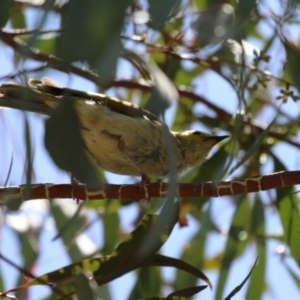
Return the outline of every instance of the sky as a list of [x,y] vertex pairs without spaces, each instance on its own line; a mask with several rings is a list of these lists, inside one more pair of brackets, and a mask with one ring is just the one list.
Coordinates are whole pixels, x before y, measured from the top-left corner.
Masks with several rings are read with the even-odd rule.
[[[46,201],[28,201],[22,205],[20,212],[9,214],[1,229],[1,252],[18,264],[22,264],[19,252],[19,244],[13,232],[14,230],[27,231],[29,225],[38,226],[43,222],[45,225],[41,234],[40,245],[40,256],[35,271],[37,275],[54,270],[71,262],[64,252],[63,245],[60,240],[52,241],[56,233],[54,222],[48,212],[49,206]],[[13,155],[13,166],[9,185],[24,183],[23,164],[26,158],[24,143],[24,113],[8,109],[0,109],[0,143],[6,147],[0,147],[1,167],[0,184],[4,183],[9,167],[10,161]],[[58,170],[45,150],[43,143],[43,128],[44,118],[30,112],[26,116],[30,125],[34,150],[34,182],[69,183],[70,179],[69,175]],[[268,242],[267,291],[262,300],[292,299],[299,294],[299,290],[293,283],[281,263],[281,259],[276,250],[280,243],[275,241]],[[203,96],[232,113],[236,111],[237,102],[236,95],[230,86],[209,70],[197,82],[195,92]],[[162,249],[162,253],[174,257],[178,257],[189,240],[198,229],[198,223],[189,216],[189,226],[182,228],[176,225],[172,234]],[[236,278],[243,278],[247,275],[255,260],[255,252],[250,247],[239,259],[234,262],[225,290],[226,295],[237,285]],[[234,211],[234,207],[228,197],[223,197],[212,200],[212,212],[217,224],[225,233],[230,225],[230,221]],[[49,70],[44,74],[35,74],[39,77],[46,75],[58,82],[63,86],[90,91],[96,91],[95,85],[74,75],[69,76],[54,70]],[[114,299],[123,300],[127,299],[136,278],[133,272],[110,283],[109,287]],[[87,254],[98,246],[102,244],[101,238],[103,230],[101,222],[93,227],[82,237],[77,242]],[[299,169],[300,163],[299,154],[294,148],[282,144],[276,147],[276,153],[285,155],[285,162],[289,170]],[[13,71],[13,66],[10,64],[12,53],[9,47],[0,44],[0,78]],[[133,229],[132,223],[138,211],[135,205],[120,209],[121,227],[127,232]],[[207,246],[206,252],[210,257],[222,250],[226,241],[226,235],[222,236],[211,234]],[[284,59],[283,50],[280,45],[275,43],[270,52],[274,54],[270,63],[271,72],[280,73],[280,67]],[[272,213],[270,208],[267,220],[267,232],[274,234],[280,234],[282,230],[277,214]],[[0,263],[3,274],[10,274],[4,278],[7,288],[13,288],[18,272],[4,263]],[[293,117],[299,116],[299,103],[290,102],[282,108],[287,113]],[[43,292],[47,294],[50,289],[38,287],[30,289],[33,300],[39,300]],[[268,124],[274,116],[275,111],[270,110],[261,112],[259,121]],[[124,183],[129,181],[127,177],[108,174],[109,183]],[[30,28],[35,28],[37,19],[34,11],[29,9],[27,19]],[[208,290],[200,293],[193,299],[202,300],[213,299],[213,293]],[[55,14],[51,14],[45,26],[49,28],[56,28],[58,20]],[[71,213],[76,209],[76,205],[70,201],[58,202]],[[167,281],[175,277],[172,268],[164,268],[163,273]],[[218,274],[209,270],[206,274],[212,282],[216,282]],[[264,167],[265,174],[272,170],[272,162],[268,158]],[[167,113],[167,123],[171,126],[175,107]],[[251,46],[259,49],[261,45],[257,39],[247,41]],[[297,38],[299,34],[299,28],[290,28],[291,37]],[[269,35],[269,26],[261,24],[261,33]],[[293,261],[289,259],[289,263],[300,277],[300,271]],[[235,299],[241,299],[246,290],[245,286]],[[280,9],[275,0],[272,5],[272,10]],[[278,91],[275,87],[271,89],[271,95],[275,96]],[[200,112],[203,107],[199,104],[195,112]],[[129,72],[123,67],[124,78]],[[196,123],[193,129],[200,129]],[[30,66],[36,64],[31,61]]]

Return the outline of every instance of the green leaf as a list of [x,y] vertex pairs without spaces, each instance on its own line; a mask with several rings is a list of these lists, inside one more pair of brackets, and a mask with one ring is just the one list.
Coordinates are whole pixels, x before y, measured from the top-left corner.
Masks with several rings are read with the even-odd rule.
[[[26,187],[24,193],[29,195],[30,193],[30,186],[32,178],[32,173],[33,157],[31,141],[31,136],[28,121],[25,115],[24,116],[24,127],[25,129],[24,140],[26,148],[26,165],[25,163]],[[22,202],[17,199],[9,198],[5,203],[9,210],[14,211],[20,210],[19,209],[22,204]]]
[[158,254],[155,254],[150,257],[146,260],[142,262],[143,267],[144,266],[152,266],[169,267],[173,267],[179,270],[182,270],[204,281],[212,288],[211,282],[210,281],[206,275],[201,271],[192,265],[185,262],[185,261],[178,259]]
[[169,189],[167,198],[163,206],[161,213],[158,217],[156,223],[155,221],[149,230],[148,236],[152,236],[150,240],[147,236],[144,236],[141,246],[139,249],[138,256],[140,258],[144,258],[156,252],[165,243],[172,231],[175,225],[178,220],[179,212],[179,202],[174,202],[175,196],[175,188],[172,187],[172,182],[174,179],[169,181]]
[[239,19],[245,21],[253,11],[257,4],[257,0],[248,0],[246,1],[239,1],[238,3],[239,15]]
[[[54,240],[58,239],[56,238],[60,238],[65,234],[69,235],[68,234],[68,229],[72,228],[74,222],[74,226],[78,225],[78,217],[80,220],[80,214],[82,210],[83,206],[83,203],[81,203],[77,208],[75,214],[74,212],[73,216],[68,219],[67,220],[68,216],[66,214],[65,216],[66,222],[64,223],[60,223],[59,227],[56,229],[58,229],[58,233],[57,234],[53,239]],[[63,219],[62,217],[61,219]]]
[[35,50],[36,51],[40,51],[41,53],[50,55],[54,53],[55,51],[55,45],[57,37],[56,37],[52,34],[48,33],[50,34],[41,34],[37,36],[31,35],[33,34],[27,35],[21,35],[17,37],[18,41],[25,43],[28,45],[32,46]]
[[115,250],[112,255],[120,254],[122,259],[127,261],[131,260],[136,261],[143,261],[147,257],[157,252],[161,247],[167,240],[172,231],[175,224],[178,218],[177,217],[170,220],[172,222],[162,223],[161,220],[161,215],[148,214],[143,217],[141,222],[137,228],[129,235],[125,238],[121,244]]
[[68,97],[61,100],[56,108],[52,112],[50,118],[46,120],[45,129],[45,146],[54,162],[55,162],[57,166],[66,171],[71,173],[76,179],[83,183],[93,186],[99,186],[100,184],[95,166],[85,152],[85,146],[79,130],[80,126],[79,119],[71,101]]
[[250,278],[248,289],[246,295],[246,299],[261,299],[263,294],[265,290],[265,279],[267,263],[266,261],[267,257],[266,245],[265,230],[265,223],[264,206],[258,194],[256,194],[252,211],[252,235],[257,248],[259,260]]
[[291,254],[294,258],[300,267],[300,255],[299,251],[300,247],[299,231],[300,225],[300,217],[298,201],[293,188],[284,188],[276,190],[277,196],[277,205],[284,232],[284,237],[285,241],[289,246]]
[[9,13],[11,8],[13,4],[13,0],[1,0],[0,3],[0,28],[5,26],[9,18]]
[[[279,213],[284,233],[284,239],[290,249],[291,254],[294,258],[300,267],[300,251],[299,253],[300,245],[299,233],[300,223],[300,218],[299,205],[298,200],[293,187],[287,187],[285,188],[281,188],[276,190],[277,197],[275,198],[277,199],[276,203]],[[274,163],[275,167],[275,171],[284,170],[286,169],[280,160],[275,156],[273,156]]]
[[156,295],[160,294],[160,291],[162,287],[162,278],[161,274],[160,269],[156,268],[145,267],[141,267],[139,271],[137,273],[137,280],[133,288],[129,297],[128,298],[129,300],[144,299],[144,297],[151,295]]
[[74,0],[69,3],[66,14],[68,15],[61,35],[58,39],[57,48],[57,55],[63,59],[70,62],[77,61],[86,61],[90,64],[91,68],[97,70],[101,78],[101,83],[106,84],[111,78],[116,66],[117,60],[120,54],[121,46],[120,35],[123,27],[126,11],[130,2],[129,0],[120,1],[116,0],[86,0],[84,3],[80,0]]
[[79,274],[75,276],[74,277],[72,280],[73,285],[76,290],[76,295],[78,300],[95,300],[95,298],[87,277],[83,274]]
[[42,35],[37,39],[35,39],[34,48],[38,49],[41,53],[50,55],[54,53],[55,52],[55,48],[56,40],[57,38],[50,35]]
[[221,299],[225,285],[229,275],[230,268],[234,260],[240,256],[244,251],[249,241],[249,234],[251,222],[251,216],[248,212],[251,210],[249,200],[246,194],[241,196],[237,197],[235,214],[234,214],[229,232],[227,241],[224,252],[224,256],[222,261],[219,278],[216,291],[215,299]]
[[293,270],[284,260],[283,262],[287,270],[294,282],[297,286],[299,289],[300,287],[300,281],[299,274]]
[[[12,24],[12,28],[17,29],[27,28],[26,24],[26,20],[24,12],[24,6],[13,5],[12,9],[10,13],[10,19]],[[2,3],[2,0],[1,1]]]
[[[80,208],[73,214],[68,213],[65,207],[57,201],[50,201],[51,209],[52,214],[56,225],[57,230],[59,234],[56,238],[59,236],[68,250],[67,254],[68,253],[71,259],[76,261],[83,258],[83,254],[80,248],[77,244],[75,239],[78,232],[86,223],[85,218],[79,214]],[[68,204],[71,205],[73,204]]]
[[112,300],[111,294],[109,289],[108,285],[103,285],[101,286],[97,287],[99,288],[94,289],[94,294],[97,295],[99,299]]
[[29,126],[28,121],[25,116],[24,123],[25,133],[25,137],[26,153],[26,185],[28,186],[28,190],[32,180],[33,158],[33,151],[31,141],[31,135]]
[[101,253],[105,255],[106,254],[108,254],[112,252],[115,246],[118,239],[118,232],[120,224],[120,220],[118,212],[110,212],[107,208],[106,211],[102,216],[103,225],[104,229],[104,246],[101,250]]
[[300,51],[298,47],[294,44],[291,43],[287,40],[283,38],[282,41],[283,44],[286,52],[287,58],[287,60],[286,65],[293,80],[294,85],[295,85],[298,90],[299,93],[300,91],[300,84],[299,80],[300,76],[300,62],[299,64],[300,58]]
[[257,257],[254,264],[252,268],[248,274],[242,282],[242,283],[233,289],[228,296],[223,299],[225,300],[229,300],[240,291],[247,281],[252,273],[256,265],[258,258],[259,257]]
[[[168,191],[166,200],[164,204],[160,215],[156,224],[151,228],[152,240],[144,240],[139,251],[139,256],[144,257],[155,252],[157,245],[160,245],[161,236],[164,232],[166,228],[173,228],[178,219],[179,211],[179,204],[176,200],[177,179],[175,165],[175,154],[172,145],[172,136],[168,127],[165,124],[162,128],[165,141],[166,141],[168,157],[169,171]],[[177,90],[167,77],[156,65],[152,63],[149,66],[153,73],[155,78],[155,90],[157,90],[158,102],[162,105],[171,101],[177,100],[178,96]],[[159,109],[163,109],[161,106]]]
[[207,286],[193,286],[195,287],[191,287],[178,291],[176,291],[168,295],[165,299],[168,300],[181,300],[188,299],[194,295],[205,289],[206,289]]
[[[164,62],[161,65],[160,63],[160,67],[163,71],[164,70],[165,75],[170,79],[173,84],[177,86],[175,81],[175,77],[177,77],[177,73],[181,70],[182,70],[181,60],[177,57],[171,56],[166,55]],[[182,85],[185,83],[181,82],[179,83]],[[199,70],[198,73],[199,75]]]
[[[191,239],[189,243],[189,247],[185,248],[181,256],[180,260],[187,262],[191,265],[198,269],[203,268],[205,257],[205,249],[210,226],[211,224],[211,218],[210,211],[208,210],[198,212],[198,208],[196,212],[192,214],[198,222],[201,222],[201,227],[197,232]],[[184,288],[190,285],[196,285],[197,280],[195,276],[190,273],[186,274],[177,269],[176,274],[176,278],[174,284],[174,289],[179,290]]]
[[[148,253],[148,257],[141,258],[138,254],[140,244],[144,236],[148,239],[152,239],[152,234],[151,230],[158,221],[158,215],[145,215],[138,227],[122,241],[110,256],[103,256],[99,258],[86,259],[51,272],[38,277],[25,285],[18,287],[18,289],[26,288],[30,286],[49,283],[52,282],[58,284],[69,284],[75,275],[79,274],[85,270],[89,272],[93,273],[95,281],[100,285],[107,283],[133,270],[142,266],[156,266],[164,264],[171,264],[169,258],[167,261],[159,256],[152,256],[164,243],[171,232],[172,228],[169,227],[165,228],[159,244],[155,244],[155,248],[152,249],[154,253]],[[203,276],[199,270],[196,274]]]
[[170,106],[172,102],[178,102],[178,93],[174,85],[162,70],[154,64],[151,64],[149,67],[154,75],[155,81],[155,87],[147,103],[144,108],[148,110],[158,116],[163,115],[166,109]]
[[[177,86],[191,86],[193,81],[197,75],[198,76],[202,74],[201,70],[196,66],[191,69],[185,69],[181,67],[177,69],[176,75],[174,79],[174,84]],[[182,97],[181,96],[180,102],[182,101]],[[190,99],[187,100],[191,101]]]
[[[23,266],[25,270],[30,270],[35,263],[39,256],[38,242],[39,232],[40,234],[40,229],[33,230],[33,229],[29,227],[28,232],[20,231],[17,232],[17,236],[22,247],[20,250],[24,262]],[[32,234],[28,234],[31,230]]]
[[178,6],[179,8],[180,1],[178,0],[168,0],[162,1],[158,4],[159,3],[155,0],[148,0],[149,4],[149,13],[151,17],[151,20],[154,25],[158,27],[163,27],[168,20],[176,13]]

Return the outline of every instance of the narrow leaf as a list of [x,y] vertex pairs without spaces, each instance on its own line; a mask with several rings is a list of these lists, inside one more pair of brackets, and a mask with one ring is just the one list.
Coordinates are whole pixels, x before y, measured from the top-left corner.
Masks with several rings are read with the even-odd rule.
[[168,300],[183,299],[181,300],[187,299],[198,293],[203,290],[206,289],[207,286],[205,285],[203,286],[199,286],[191,287],[178,291],[176,291],[170,294],[166,297],[166,300]]
[[283,37],[282,41],[286,52],[287,57],[287,61],[286,64],[289,71],[293,80],[294,84],[297,88],[299,93],[300,93],[300,84],[299,80],[300,76],[300,50],[296,45],[291,43]]
[[233,261],[243,253],[248,243],[249,239],[249,233],[251,221],[249,212],[250,210],[250,205],[248,197],[244,195],[238,198],[236,210],[232,220],[232,223],[230,228],[222,262],[221,267],[216,293],[216,298],[221,299],[226,282],[228,278],[230,268]]
[[169,267],[173,267],[179,270],[179,269],[189,273],[190,274],[204,281],[212,288],[211,282],[205,274],[190,264],[187,263],[182,260],[162,255],[158,254],[155,254],[141,264],[144,266],[152,266]]
[[74,277],[72,281],[72,282],[76,290],[77,299],[80,300],[95,300],[95,298],[87,277],[83,274],[79,274],[75,276]]
[[253,266],[248,274],[242,282],[242,283],[232,290],[228,296],[223,299],[225,300],[229,300],[240,291],[249,278],[253,271],[257,263],[258,259],[258,257],[257,257]]

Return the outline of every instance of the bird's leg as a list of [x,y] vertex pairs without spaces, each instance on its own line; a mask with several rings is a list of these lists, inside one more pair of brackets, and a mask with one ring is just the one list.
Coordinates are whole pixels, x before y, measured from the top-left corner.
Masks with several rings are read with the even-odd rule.
[[137,165],[130,157],[127,153],[125,147],[124,142],[121,140],[119,140],[117,144],[118,149],[122,152],[122,153],[135,168],[140,172],[141,176],[141,184],[140,182],[141,187],[148,183],[149,183],[149,177],[142,171],[141,170]]

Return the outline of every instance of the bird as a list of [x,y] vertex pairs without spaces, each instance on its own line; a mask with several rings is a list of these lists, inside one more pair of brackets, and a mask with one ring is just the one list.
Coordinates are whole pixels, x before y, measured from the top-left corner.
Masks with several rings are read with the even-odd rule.
[[[9,82],[0,85],[0,107],[6,107],[25,110],[51,116],[51,113],[62,99],[67,96],[71,100],[79,119],[81,135],[83,139],[86,151],[94,162],[103,169],[116,174],[134,176],[141,176],[143,182],[148,182],[150,178],[165,178],[170,172],[169,150],[172,149],[176,173],[180,173],[189,168],[198,165],[205,160],[210,150],[218,143],[228,137],[228,135],[218,136],[196,130],[189,130],[181,132],[172,131],[154,114],[134,104],[98,93],[87,92],[63,87],[50,78],[44,77],[40,80],[32,78],[28,82],[29,88],[16,83]],[[28,101],[21,101],[25,94]],[[167,133],[170,138],[165,138]]]

